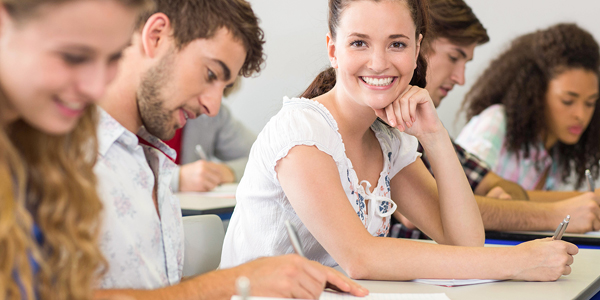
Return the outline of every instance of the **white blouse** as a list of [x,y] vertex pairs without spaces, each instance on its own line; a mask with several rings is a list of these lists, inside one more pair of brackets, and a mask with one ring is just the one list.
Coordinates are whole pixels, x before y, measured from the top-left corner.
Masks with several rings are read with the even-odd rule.
[[[351,205],[369,233],[375,236],[385,236],[389,233],[390,214],[396,209],[390,198],[390,179],[402,169],[415,161],[420,155],[417,151],[418,142],[416,138],[393,129],[378,121],[374,122],[371,127],[380,143],[384,158],[384,164],[378,181],[371,195],[368,189],[369,183],[365,181],[360,183],[350,161],[345,154],[345,148],[335,120],[328,110],[321,104],[311,100],[285,97],[281,111],[270,120],[259,135],[251,150],[249,161],[242,179],[237,189],[236,204],[224,241],[221,264],[221,268],[233,267],[260,257],[288,254],[294,252],[284,225],[285,220],[289,220],[297,229],[306,257],[328,266],[338,265],[335,261],[312,235],[296,214],[285,194],[277,178],[275,167],[278,161],[286,156],[294,146],[302,145],[315,146],[332,157],[337,165],[341,182]],[[364,205],[369,198],[369,209]]]

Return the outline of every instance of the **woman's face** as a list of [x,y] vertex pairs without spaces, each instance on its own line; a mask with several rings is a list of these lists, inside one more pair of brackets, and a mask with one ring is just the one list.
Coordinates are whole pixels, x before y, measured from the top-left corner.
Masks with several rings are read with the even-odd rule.
[[85,108],[101,98],[107,85],[115,76],[119,59],[124,48],[128,47],[133,31],[136,11],[115,1],[69,1],[58,4],[42,4],[37,11],[24,19],[15,19],[2,7],[0,11],[0,86],[6,95],[8,108],[3,113],[4,122],[22,119],[37,129],[50,134],[65,134],[72,130]]
[[350,3],[343,11],[339,23],[336,40],[329,39],[328,52],[332,66],[337,69],[337,75],[336,88],[343,90],[347,96],[362,105],[377,109],[384,108],[396,99],[407,87],[413,75],[420,46],[420,39],[415,39],[415,26],[407,6],[404,1],[356,1]]
[[593,72],[578,68],[576,69],[568,69],[552,79],[549,83],[546,98],[546,109],[545,113],[548,129],[546,141],[546,147],[549,148],[558,141],[568,145],[576,144],[589,124],[595,109],[596,102],[599,96],[599,85],[597,75]]

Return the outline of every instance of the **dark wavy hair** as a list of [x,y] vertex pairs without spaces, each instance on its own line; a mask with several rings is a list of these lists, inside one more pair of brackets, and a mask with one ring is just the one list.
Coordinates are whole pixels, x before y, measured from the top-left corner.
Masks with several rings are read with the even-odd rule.
[[473,12],[471,8],[462,0],[429,0],[429,18],[430,22],[429,35],[423,40],[421,51],[426,54],[430,54],[431,50],[431,42],[438,38],[447,38],[451,43],[463,46],[467,46],[473,44],[481,45],[487,43],[490,39],[485,28]]
[[242,42],[247,52],[244,63],[240,71],[240,75],[247,77],[260,72],[265,61],[265,55],[262,48],[265,42],[263,30],[258,25],[259,21],[248,2],[244,0],[153,0],[155,4],[155,9],[142,15],[138,21],[138,29],[141,30],[150,16],[159,12],[164,13],[169,19],[173,28],[173,35],[176,45],[179,51],[195,39],[208,39],[214,36],[217,31],[222,28],[228,29],[236,39]]
[[[507,123],[505,145],[509,151],[517,153],[524,149],[524,158],[530,158],[530,150],[542,141],[544,132],[547,127],[545,118],[540,118],[540,112],[545,111],[546,95],[550,81],[568,69],[581,69],[592,72],[600,78],[600,53],[598,44],[590,33],[574,24],[558,24],[551,27],[518,37],[511,43],[510,47],[494,60],[466,95],[461,109],[466,110],[468,120],[494,104],[504,104]],[[598,163],[600,159],[600,101],[597,101],[591,121],[578,142],[572,146],[559,142],[551,150],[562,171],[562,180],[566,180],[573,170],[579,174],[576,183],[577,188],[583,183],[585,169],[590,168],[595,177],[598,178]]]
[[[327,68],[318,75],[300,97],[311,99],[321,95],[329,91],[335,86],[336,80],[336,71],[331,67]],[[425,39],[429,26],[428,15],[428,0],[397,0],[400,1],[405,1],[410,10],[411,16],[416,28],[415,36],[417,39],[421,33]],[[329,32],[334,40],[336,37],[337,29],[339,25],[339,20],[344,9],[349,3],[358,0],[329,0],[329,15],[328,20]],[[413,74],[410,84],[424,88],[426,84],[426,79],[427,61],[420,51],[417,61],[417,67]],[[375,2],[379,2],[383,0],[370,0]]]

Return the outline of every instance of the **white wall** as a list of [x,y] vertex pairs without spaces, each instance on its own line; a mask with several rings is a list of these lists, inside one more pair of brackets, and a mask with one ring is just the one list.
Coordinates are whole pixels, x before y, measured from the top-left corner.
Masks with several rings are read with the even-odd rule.
[[[326,53],[327,13],[327,0],[249,0],[261,21],[261,25],[266,35],[265,51],[268,57],[266,67],[257,78],[243,79],[240,90],[227,98],[224,102],[232,109],[234,115],[252,130],[258,133],[270,118],[280,109],[283,96],[296,96],[302,93],[315,76],[329,64]],[[492,59],[500,53],[514,37],[560,22],[575,22],[592,33],[596,39],[600,41],[600,1],[596,0],[466,0],[487,29],[491,39],[489,43],[476,48],[474,60],[467,65],[465,86],[456,86],[444,100],[437,111],[452,136],[456,136],[464,125],[464,117],[455,117],[462,99],[478,75],[482,73]]]

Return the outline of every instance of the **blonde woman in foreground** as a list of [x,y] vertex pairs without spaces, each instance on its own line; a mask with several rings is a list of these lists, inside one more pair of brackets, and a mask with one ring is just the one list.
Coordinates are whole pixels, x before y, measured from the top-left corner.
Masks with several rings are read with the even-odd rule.
[[2,0],[0,7],[0,245],[0,299],[90,299],[100,270],[106,266],[97,244],[101,207],[96,191],[96,180],[92,169],[96,155],[96,112],[93,103],[102,96],[107,85],[114,77],[122,50],[129,44],[137,15],[152,4],[146,0],[90,0],[86,1],[44,0]]

